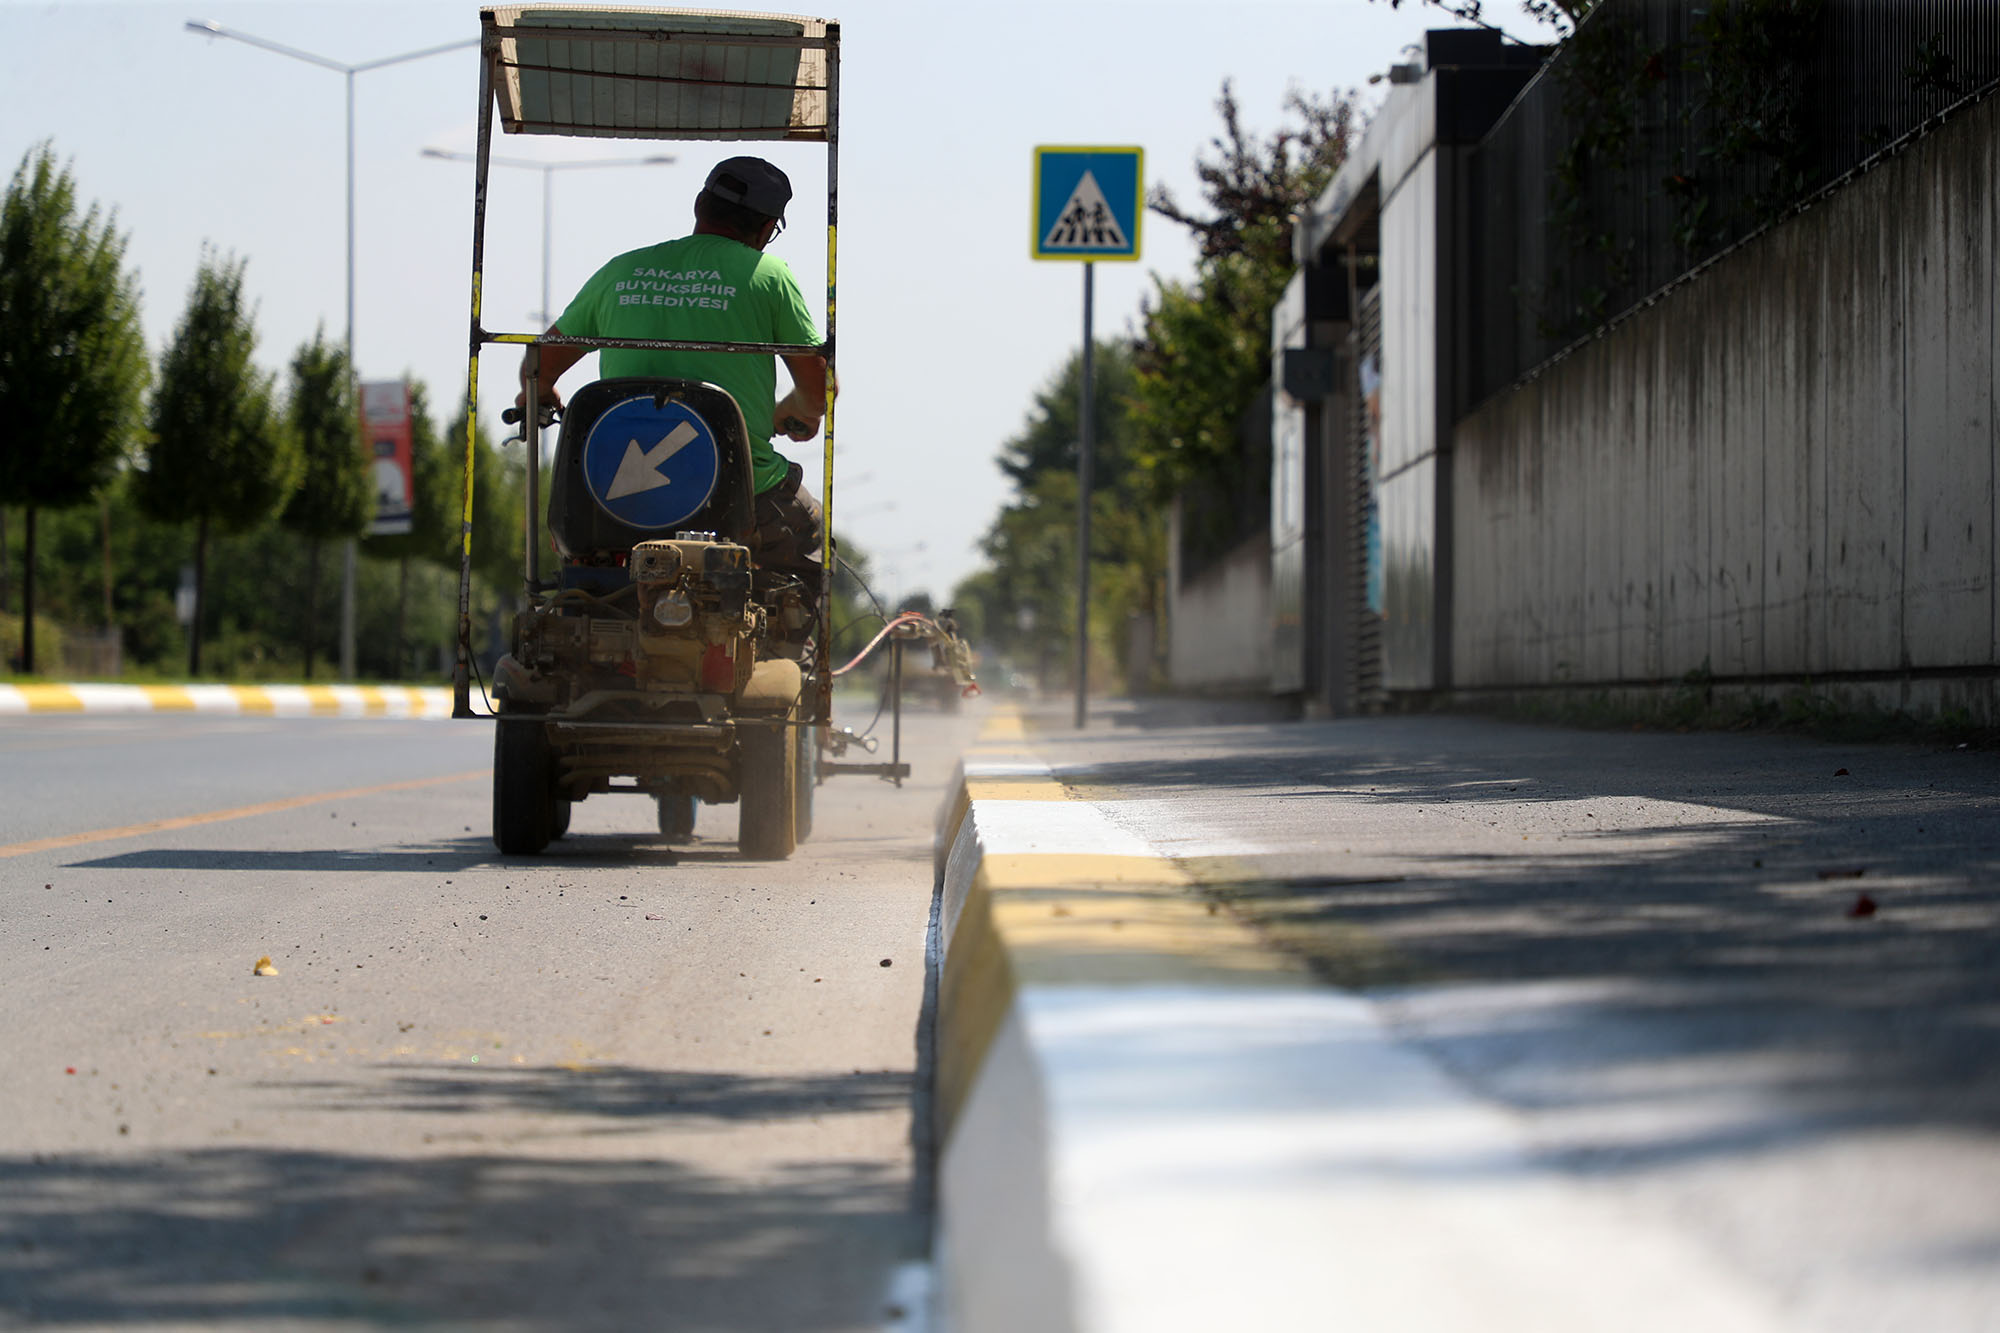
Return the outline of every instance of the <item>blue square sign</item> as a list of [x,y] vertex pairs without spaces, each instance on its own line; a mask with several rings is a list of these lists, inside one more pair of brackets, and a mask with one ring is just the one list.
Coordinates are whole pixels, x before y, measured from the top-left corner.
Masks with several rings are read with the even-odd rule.
[[1042,147],[1035,149],[1034,226],[1031,253],[1038,260],[1138,260],[1143,213],[1143,149],[1136,147]]

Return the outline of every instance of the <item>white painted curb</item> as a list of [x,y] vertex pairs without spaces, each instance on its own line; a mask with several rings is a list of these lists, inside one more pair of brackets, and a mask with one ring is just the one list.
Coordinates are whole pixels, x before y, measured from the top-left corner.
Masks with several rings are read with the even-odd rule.
[[75,683],[71,684],[0,685],[0,716],[48,713],[73,714],[195,713],[287,717],[378,717],[448,719],[452,710],[452,691],[445,687],[264,685],[250,686],[203,684],[161,686]]
[[[1302,974],[1184,982],[1105,979],[1101,953],[1062,968],[1065,919],[1086,916],[1090,888],[1075,889],[1076,912],[1058,911],[1061,886],[1034,885],[1033,858],[1166,857],[1110,816],[1111,802],[980,796],[983,779],[1034,780],[1035,768],[1016,751],[989,769],[972,757],[941,825],[939,1074],[942,1126],[934,1255],[939,1333],[1185,1333],[1365,1330],[1369,1333],[1774,1333],[1787,1325],[1768,1300],[1686,1236],[1628,1214],[1614,1199],[1542,1158],[1508,1110],[1472,1096],[1425,1054],[1393,1037],[1368,996],[1321,987]],[[995,857],[1008,859],[1008,879],[982,878]],[[1243,933],[1224,916],[1217,937]]]

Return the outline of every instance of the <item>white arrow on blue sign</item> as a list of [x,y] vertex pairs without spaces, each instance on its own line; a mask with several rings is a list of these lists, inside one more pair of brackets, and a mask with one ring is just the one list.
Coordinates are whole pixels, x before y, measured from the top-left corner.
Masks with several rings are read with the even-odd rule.
[[1143,212],[1143,149],[1136,147],[1070,147],[1044,146],[1035,149],[1035,192],[1031,254],[1037,259],[1082,260],[1138,260]]
[[591,495],[607,514],[630,527],[647,530],[669,529],[686,522],[710,502],[720,471],[720,448],[709,423],[683,403],[671,402],[656,406],[651,396],[637,396],[612,405],[593,424],[583,446],[583,475]]

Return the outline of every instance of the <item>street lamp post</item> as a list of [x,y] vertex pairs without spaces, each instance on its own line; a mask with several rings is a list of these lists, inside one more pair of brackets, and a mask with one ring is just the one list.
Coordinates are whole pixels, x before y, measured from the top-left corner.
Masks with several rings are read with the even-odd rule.
[[[187,20],[186,30],[205,36],[227,38],[341,73],[345,80],[346,236],[345,348],[351,377],[355,374],[354,342],[355,276],[355,76],[360,73],[480,44],[478,38],[456,41],[353,64],[348,64],[220,25],[212,21]],[[355,610],[357,543],[352,537],[345,543],[340,638],[340,671],[342,679],[351,680],[356,673]]]
[[[565,170],[635,166],[670,165],[678,159],[671,155],[650,155],[639,157],[608,158],[550,161],[494,156],[488,158],[491,165],[537,170],[543,174],[542,200],[543,206],[541,268],[541,309],[537,317],[538,328],[554,324],[556,312],[551,308],[552,179],[555,172]],[[477,162],[476,154],[426,147],[421,150],[421,156],[443,160],[462,162]]]

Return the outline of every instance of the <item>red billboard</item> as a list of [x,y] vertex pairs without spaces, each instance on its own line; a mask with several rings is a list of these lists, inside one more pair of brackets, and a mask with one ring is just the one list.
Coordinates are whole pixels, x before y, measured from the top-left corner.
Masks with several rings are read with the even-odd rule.
[[409,391],[405,381],[363,383],[360,390],[365,445],[369,456],[371,485],[374,495],[374,513],[368,532],[375,536],[408,534],[412,528],[412,428]]

